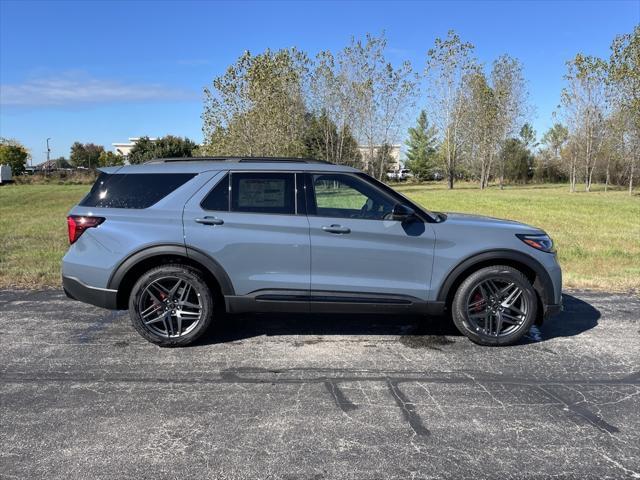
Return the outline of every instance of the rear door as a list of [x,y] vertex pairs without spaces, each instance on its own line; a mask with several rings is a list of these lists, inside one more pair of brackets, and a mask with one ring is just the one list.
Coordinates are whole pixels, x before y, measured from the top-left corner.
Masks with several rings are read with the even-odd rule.
[[348,173],[309,173],[307,182],[309,219],[311,240],[311,291],[314,301],[351,301],[372,301],[378,298],[384,303],[393,301],[393,296],[409,296],[427,301],[433,258],[434,232],[430,225],[417,218],[413,221],[404,223],[391,219],[391,213],[398,200],[391,197],[361,176]]
[[299,202],[296,184],[296,174],[289,172],[230,171],[219,173],[196,195],[185,206],[183,218],[186,245],[199,249],[219,263],[229,276],[236,296],[248,295],[276,300],[297,295],[306,302],[310,286],[310,250],[309,225],[304,207],[304,201]]

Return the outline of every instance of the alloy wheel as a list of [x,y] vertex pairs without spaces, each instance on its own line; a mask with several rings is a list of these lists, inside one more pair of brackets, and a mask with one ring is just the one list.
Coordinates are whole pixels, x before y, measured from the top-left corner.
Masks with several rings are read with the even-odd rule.
[[146,286],[139,298],[137,308],[141,319],[148,330],[157,335],[167,338],[176,338],[186,335],[194,329],[202,319],[203,307],[200,294],[192,283],[182,278],[171,276],[167,276],[153,281]]
[[525,323],[529,309],[529,301],[522,288],[515,283],[498,278],[490,278],[482,281],[475,286],[468,297],[467,304],[467,321],[471,330],[483,335],[495,338],[503,337],[511,334],[520,328]]

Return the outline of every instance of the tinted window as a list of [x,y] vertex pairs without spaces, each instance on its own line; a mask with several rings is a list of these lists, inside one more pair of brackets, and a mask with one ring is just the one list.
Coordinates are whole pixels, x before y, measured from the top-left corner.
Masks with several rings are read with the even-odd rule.
[[227,174],[210,192],[201,203],[201,207],[206,210],[225,211],[229,211],[229,178]]
[[290,173],[232,173],[231,178],[231,187],[232,211],[245,212],[291,214],[295,214],[295,199],[294,174]]
[[315,174],[312,175],[315,198],[315,211],[317,215],[327,217],[368,219],[381,220],[390,218],[395,202],[370,184],[350,175],[332,174],[323,175]]
[[167,174],[163,173],[145,174],[111,174],[101,173],[91,190],[80,203],[81,206],[96,207],[141,209],[146,208],[156,203],[195,176],[195,174]]

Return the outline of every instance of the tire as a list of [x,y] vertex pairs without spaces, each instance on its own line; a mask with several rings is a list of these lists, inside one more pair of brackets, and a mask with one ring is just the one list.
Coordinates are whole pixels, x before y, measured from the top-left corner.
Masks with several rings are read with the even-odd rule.
[[530,328],[536,319],[537,295],[530,281],[521,271],[509,266],[498,265],[480,269],[465,279],[459,287],[452,302],[452,318],[459,331],[476,344],[488,346],[503,346],[516,344]]
[[168,264],[151,269],[142,275],[132,288],[129,299],[129,312],[132,324],[141,336],[150,342],[163,347],[177,347],[189,345],[198,339],[209,327],[212,321],[214,310],[214,295],[197,269],[181,264]]

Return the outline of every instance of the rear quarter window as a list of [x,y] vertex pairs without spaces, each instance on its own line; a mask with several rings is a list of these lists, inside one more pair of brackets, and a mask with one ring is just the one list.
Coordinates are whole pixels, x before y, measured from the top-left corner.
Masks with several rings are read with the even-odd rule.
[[111,174],[101,173],[90,191],[79,204],[80,206],[93,207],[141,209],[150,207],[194,177],[195,174],[166,173],[134,174]]

